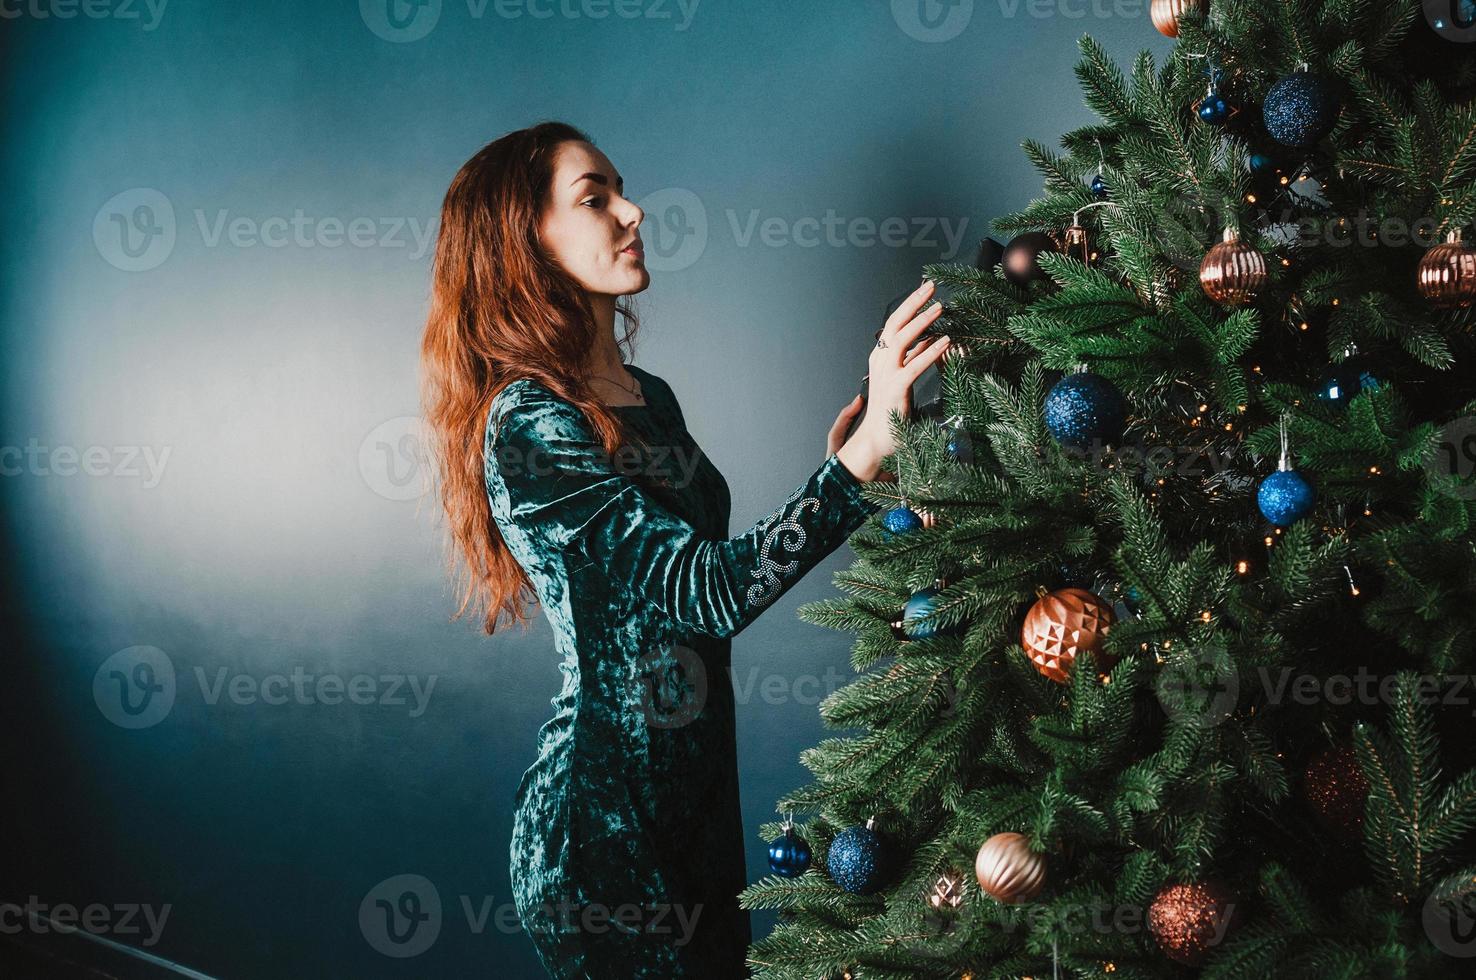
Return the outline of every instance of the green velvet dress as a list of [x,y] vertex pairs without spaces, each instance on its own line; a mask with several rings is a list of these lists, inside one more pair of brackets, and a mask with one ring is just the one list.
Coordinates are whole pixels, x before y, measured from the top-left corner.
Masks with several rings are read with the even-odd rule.
[[537,758],[517,787],[510,862],[515,907],[549,975],[556,978],[697,978],[715,980],[744,977],[750,918],[735,899],[747,882],[737,771],[730,640],[875,512],[853,475],[832,455],[772,513],[737,537],[728,537],[730,497],[726,481],[689,435],[674,394],[664,380],[631,365],[648,403],[616,409],[649,445],[634,455],[607,454],[579,409],[531,379],[520,379],[499,392],[488,414],[484,454],[490,510],[508,547],[530,577],[561,654],[562,689],[551,703],[556,712],[538,733]]

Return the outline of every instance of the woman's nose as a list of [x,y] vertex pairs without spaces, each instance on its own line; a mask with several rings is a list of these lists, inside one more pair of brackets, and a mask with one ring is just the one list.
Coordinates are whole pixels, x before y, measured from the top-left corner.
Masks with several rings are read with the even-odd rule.
[[620,207],[620,217],[622,222],[634,228],[638,228],[644,218],[644,211],[633,202],[621,198]]

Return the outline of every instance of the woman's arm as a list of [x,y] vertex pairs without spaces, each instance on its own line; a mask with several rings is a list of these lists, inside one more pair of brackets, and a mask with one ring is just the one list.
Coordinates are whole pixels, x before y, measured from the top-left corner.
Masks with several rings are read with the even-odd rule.
[[526,378],[505,388],[489,416],[486,445],[486,479],[489,493],[505,492],[511,520],[541,547],[555,552],[575,547],[599,566],[617,587],[633,590],[685,629],[719,638],[735,636],[879,508],[861,495],[859,480],[833,454],[771,514],[740,535],[726,540],[702,539],[691,526],[654,500],[628,473],[615,466],[579,409]]

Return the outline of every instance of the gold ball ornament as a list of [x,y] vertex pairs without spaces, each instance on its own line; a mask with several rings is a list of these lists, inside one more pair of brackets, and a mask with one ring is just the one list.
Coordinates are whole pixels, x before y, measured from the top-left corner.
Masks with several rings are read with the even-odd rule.
[[1021,643],[1032,663],[1041,674],[1060,684],[1068,683],[1072,667],[1081,655],[1091,655],[1099,672],[1110,670],[1116,659],[1103,651],[1103,642],[1116,618],[1111,605],[1085,589],[1069,587],[1048,593],[1041,590],[1040,597],[1027,614],[1022,629]]
[[1461,231],[1457,229],[1451,232],[1445,242],[1430,249],[1422,259],[1418,268],[1418,287],[1421,294],[1432,306],[1441,309],[1453,309],[1469,307],[1476,301],[1476,245],[1462,241]]
[[1044,856],[1032,851],[1026,836],[1013,832],[1004,832],[991,836],[979,850],[975,864],[975,872],[981,888],[988,894],[1002,903],[1017,904],[1025,902],[1036,896],[1044,886],[1046,873]]
[[1157,894],[1148,911],[1148,927],[1156,942],[1167,957],[1177,962],[1191,966],[1199,965],[1225,938],[1233,922],[1238,902],[1222,883],[1210,881],[1168,885]]
[[1185,13],[1191,11],[1206,12],[1209,5],[1208,0],[1152,0],[1150,14],[1155,27],[1164,35],[1170,37],[1177,37],[1180,29],[1180,20]]
[[1202,262],[1200,269],[1200,281],[1205,293],[1215,302],[1223,305],[1238,306],[1251,300],[1270,280],[1265,256],[1258,250],[1240,241],[1236,231],[1226,228],[1222,241],[1211,248]]

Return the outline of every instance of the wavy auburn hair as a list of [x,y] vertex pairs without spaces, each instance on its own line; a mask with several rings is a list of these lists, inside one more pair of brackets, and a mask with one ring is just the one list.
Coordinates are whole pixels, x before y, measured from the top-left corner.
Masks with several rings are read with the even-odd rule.
[[[596,397],[588,385],[588,359],[597,342],[597,324],[585,289],[564,271],[538,239],[539,219],[548,202],[557,146],[567,141],[593,142],[579,130],[562,122],[547,121],[507,134],[484,146],[459,169],[444,196],[433,264],[430,304],[421,345],[422,404],[440,499],[449,523],[448,571],[460,582],[460,602],[452,620],[473,606],[487,635],[495,632],[503,616],[528,630],[527,602],[537,603],[528,575],[510,553],[491,515],[484,479],[484,439],[490,403],[505,386],[520,378],[532,378],[580,408],[610,455],[632,438],[620,418]],[[640,322],[631,307],[619,305],[626,326],[619,342],[629,351]]]

